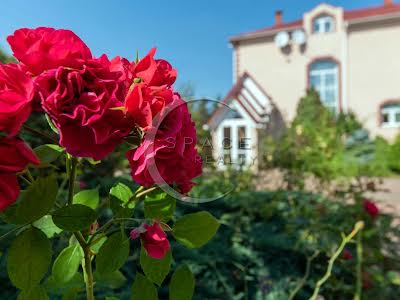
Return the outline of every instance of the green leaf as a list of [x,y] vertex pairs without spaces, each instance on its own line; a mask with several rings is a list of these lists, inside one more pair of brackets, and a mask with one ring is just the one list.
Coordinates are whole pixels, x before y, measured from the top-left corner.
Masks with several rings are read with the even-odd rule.
[[98,253],[100,249],[107,239],[107,238],[108,237],[104,236],[102,237],[97,241],[96,242],[96,243],[91,245],[90,248],[90,249],[94,254],[98,254]]
[[110,189],[110,193],[109,191],[110,196],[114,197],[119,200],[124,204],[127,204],[132,197],[133,197],[133,193],[130,188],[126,185],[122,183],[118,183]]
[[80,204],[85,205],[93,209],[96,209],[99,203],[99,193],[98,189],[88,189],[90,190],[85,190],[81,191],[74,195],[73,199],[73,203],[76,204]]
[[153,284],[144,276],[139,273],[136,273],[135,279],[133,284],[132,287],[132,300],[156,300],[158,299],[157,290]]
[[49,177],[39,178],[30,185],[26,190],[22,192],[20,198],[20,202],[16,210],[16,214],[19,225],[20,224],[30,223],[41,218],[43,216],[49,213],[53,206],[57,196],[58,188],[57,182],[55,176],[47,176]]
[[119,298],[113,297],[106,297],[106,300],[119,300]]
[[220,225],[218,221],[208,212],[203,211],[195,213],[189,214],[184,216],[176,222],[173,228],[173,234],[178,241],[189,248],[197,248],[201,247],[207,243],[216,233]]
[[400,274],[397,272],[393,271],[389,271],[387,274],[387,276],[389,280],[392,284],[400,286]]
[[61,208],[55,211],[52,215],[53,221],[59,228],[70,231],[79,231],[87,228],[95,221],[97,217],[96,212],[92,209],[84,205],[80,204],[73,204],[68,206]]
[[59,255],[54,262],[52,269],[52,275],[56,281],[61,283],[65,283],[71,280],[77,272],[82,258],[80,247],[77,243],[77,245],[73,245],[63,249]]
[[57,145],[53,144],[44,144],[46,145],[41,145],[35,148],[34,151],[38,158],[39,158],[41,166],[42,165],[46,165],[51,163],[58,159],[60,157],[64,150],[63,148]]
[[124,275],[119,271],[115,271],[115,272],[104,274],[100,274],[97,272],[94,273],[94,277],[97,284],[108,288],[115,289],[121,288],[126,282],[126,279]]
[[165,278],[168,274],[170,270],[172,259],[171,251],[167,252],[163,259],[155,259],[148,256],[144,248],[142,246],[140,254],[140,264],[147,278],[159,286],[161,285]]
[[78,294],[79,290],[75,288],[73,288],[69,290],[63,295],[61,300],[75,300]]
[[46,289],[51,290],[55,292],[64,292],[71,289],[78,289],[78,290],[84,287],[84,279],[82,274],[78,272],[74,276],[69,282],[65,283],[61,283],[56,281],[53,276],[49,276],[45,281],[44,285]]
[[129,203],[130,199],[133,197],[133,193],[130,188],[126,185],[122,183],[118,183],[110,189],[110,206],[112,210],[115,217],[118,218],[126,218],[130,217],[133,213],[133,209],[135,206],[135,202]]
[[15,286],[21,289],[28,289],[37,285],[46,273],[50,265],[52,254],[51,244],[44,233],[38,229],[32,227],[24,231],[19,235],[16,238],[12,243],[9,250],[7,262],[7,269],[10,280]]
[[194,293],[195,283],[193,275],[189,268],[185,265],[178,268],[173,275],[170,282],[169,289],[169,300],[191,300]]
[[176,205],[176,199],[165,193],[161,193],[157,191],[146,196],[144,202],[144,209],[145,217],[149,219],[155,219],[166,222],[170,220],[175,213]]
[[121,201],[117,199],[112,197],[110,200],[110,207],[112,211],[115,218],[127,218],[131,217],[133,213],[133,209],[127,208],[122,206],[122,202]]
[[46,291],[43,287],[39,286],[36,286],[29,289],[23,290],[20,292],[17,298],[17,300],[49,300],[49,298]]
[[48,238],[52,238],[55,234],[58,234],[62,232],[62,229],[58,228],[54,223],[51,216],[50,215],[46,215],[41,218],[33,223],[33,227],[34,226],[44,232]]
[[101,275],[102,275],[116,271],[123,266],[127,259],[129,255],[129,239],[124,235],[120,232],[116,232],[108,238],[106,242],[101,247],[96,259],[96,271]]
[[14,204],[6,208],[6,210],[1,213],[0,214],[1,219],[5,222],[9,224],[19,224],[19,222],[16,213],[18,206],[18,204]]

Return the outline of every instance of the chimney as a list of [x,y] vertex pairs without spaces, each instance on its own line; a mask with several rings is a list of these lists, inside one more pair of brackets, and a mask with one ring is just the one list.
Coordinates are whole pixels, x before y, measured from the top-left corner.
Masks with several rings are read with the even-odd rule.
[[[281,25],[283,22],[283,11],[281,10],[277,10],[275,13],[275,23],[276,27],[277,25]],[[388,1],[390,0],[386,0],[384,1]]]
[[385,7],[389,7],[393,5],[393,0],[384,0],[384,5]]

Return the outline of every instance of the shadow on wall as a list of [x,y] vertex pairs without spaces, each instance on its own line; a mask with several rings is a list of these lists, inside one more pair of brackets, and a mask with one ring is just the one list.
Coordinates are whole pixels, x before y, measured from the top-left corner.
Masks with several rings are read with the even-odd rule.
[[262,130],[264,134],[261,134],[262,139],[265,135],[270,137],[275,140],[280,138],[282,135],[286,130],[287,129],[286,124],[281,113],[275,104],[272,109],[272,110],[270,114],[270,119],[267,125],[266,131]]

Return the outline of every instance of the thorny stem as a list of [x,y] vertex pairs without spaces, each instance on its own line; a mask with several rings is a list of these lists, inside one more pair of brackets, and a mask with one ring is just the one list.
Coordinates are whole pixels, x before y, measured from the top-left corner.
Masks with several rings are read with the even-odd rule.
[[30,182],[34,182],[35,180],[31,173],[30,172],[28,167],[26,170],[26,174]]
[[[84,275],[86,287],[87,300],[94,300],[94,285],[92,268],[91,261],[90,243],[87,243],[81,232],[78,231],[73,233],[75,237],[80,245],[84,253],[84,261],[82,262],[82,266],[84,271]],[[78,160],[74,157],[67,155],[67,159],[66,164],[69,181],[68,196],[68,205],[72,205],[73,201],[74,191],[74,185],[76,177],[76,172]]]
[[360,221],[358,221],[355,225],[354,229],[352,231],[348,236],[344,236],[342,240],[342,242],[329,261],[327,270],[325,274],[317,283],[313,293],[309,300],[316,300],[318,296],[320,289],[324,283],[328,280],[331,275],[332,270],[334,263],[341,253],[346,245],[351,241],[358,232],[364,228],[364,222]]
[[88,245],[84,250],[84,269],[86,288],[87,300],[94,300],[94,285],[92,267],[91,262],[91,258],[90,249]]
[[354,296],[354,300],[361,300],[362,294],[362,271],[363,251],[362,240],[362,236],[361,234],[357,236],[357,244],[356,248],[357,254],[356,276],[356,291]]
[[18,175],[20,179],[21,179],[26,183],[29,185],[30,185],[33,183],[30,181],[21,174],[20,174]]
[[[137,190],[136,193],[125,205],[127,208],[131,203],[139,201],[142,196],[144,196],[149,193],[157,189],[159,187],[155,186],[157,187],[153,187],[145,190],[144,191],[142,187]],[[138,192],[139,191],[141,192]]]
[[136,194],[135,197],[137,199],[138,199],[143,196],[157,189],[159,187],[153,187],[148,189],[147,189]]
[[[124,224],[124,228],[125,228],[125,222],[137,222],[139,223],[144,221],[143,219],[127,218],[113,218],[108,221],[95,232],[89,239],[88,243],[92,245],[99,241],[107,232],[106,231],[112,226],[117,223],[119,223]],[[100,237],[96,238],[94,238],[98,235],[102,235]]]
[[77,159],[69,155],[67,155],[67,162],[68,160],[67,166],[69,177],[69,184],[68,201],[68,205],[72,205],[73,201],[74,193],[75,181],[76,177],[77,161],[78,163]]
[[25,124],[24,126],[23,124],[23,129],[29,132],[47,140],[54,144],[58,144],[58,140],[49,135],[31,127],[30,127]]
[[145,186],[140,186],[135,192],[135,194],[139,193],[139,192],[143,191],[144,187]]
[[291,293],[288,299],[288,300],[292,300],[305,284],[306,283],[310,273],[311,265],[312,261],[319,255],[320,251],[318,250],[316,250],[311,256],[307,257],[306,271],[303,277],[298,283],[296,287]]

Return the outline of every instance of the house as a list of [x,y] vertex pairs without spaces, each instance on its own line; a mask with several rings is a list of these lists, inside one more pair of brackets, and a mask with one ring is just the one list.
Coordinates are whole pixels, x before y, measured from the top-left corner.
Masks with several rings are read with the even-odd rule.
[[[390,0],[385,0],[381,6],[350,10],[325,4],[321,4],[304,14],[301,19],[284,23],[282,11],[275,12],[275,25],[263,29],[234,36],[230,40],[233,50],[233,87],[210,119],[208,124],[214,141],[214,156],[237,165],[244,164],[257,168],[259,156],[258,142],[261,135],[267,131],[273,134],[286,123],[291,121],[295,115],[297,103],[309,87],[313,87],[320,93],[321,102],[334,112],[354,112],[365,127],[374,136],[379,135],[391,140],[399,133],[400,123],[400,5]],[[223,169],[227,164],[219,163]]]

